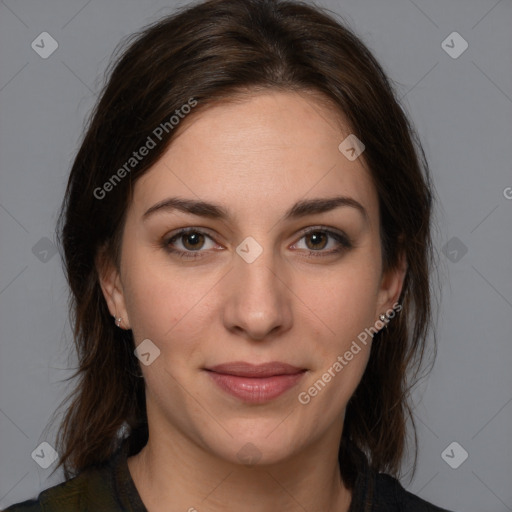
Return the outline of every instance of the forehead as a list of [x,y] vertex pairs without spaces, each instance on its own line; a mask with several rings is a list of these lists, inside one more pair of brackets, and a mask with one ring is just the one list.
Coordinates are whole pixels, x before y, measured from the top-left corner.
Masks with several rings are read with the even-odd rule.
[[265,92],[245,97],[240,101],[219,104],[202,110],[181,121],[180,131],[160,159],[136,183],[131,208],[139,218],[149,207],[171,195],[221,203],[240,220],[246,218],[274,218],[298,200],[339,195],[351,197],[364,205],[372,219],[377,213],[377,197],[370,174],[361,157],[351,162],[337,147],[350,133],[350,127],[345,123],[342,115],[309,95],[291,92]]

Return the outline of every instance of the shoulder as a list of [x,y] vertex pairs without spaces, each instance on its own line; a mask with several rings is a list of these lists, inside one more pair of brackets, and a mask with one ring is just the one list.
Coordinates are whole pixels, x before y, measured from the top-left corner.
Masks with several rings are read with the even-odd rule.
[[42,491],[36,499],[32,499],[11,505],[3,512],[61,512],[76,511],[103,510],[106,505],[110,511],[115,509],[109,480],[107,468],[91,468],[64,482]]
[[40,503],[38,499],[31,499],[25,501],[14,504],[10,506],[6,509],[2,512],[38,512],[43,510]]
[[[375,474],[375,495],[376,511],[383,512],[452,512],[434,505],[407,491],[404,488],[397,479],[389,475],[382,473]],[[380,503],[390,505],[388,506],[379,506]]]
[[350,469],[343,477],[353,488],[353,499],[349,512],[358,512],[363,510],[367,512],[453,512],[430,503],[407,491],[401,484],[398,479],[388,474],[379,472],[375,469],[370,467],[367,456],[355,443],[342,440],[342,447],[340,451],[340,459],[344,459]]

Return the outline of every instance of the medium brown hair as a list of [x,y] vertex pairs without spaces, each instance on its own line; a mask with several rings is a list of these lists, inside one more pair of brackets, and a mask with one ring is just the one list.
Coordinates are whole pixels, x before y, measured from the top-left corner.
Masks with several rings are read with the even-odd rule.
[[177,131],[168,127],[156,146],[100,199],[94,195],[123,166],[153,131],[193,98],[197,105],[190,117],[217,101],[237,97],[241,92],[270,90],[312,92],[333,103],[365,146],[363,157],[378,193],[384,270],[396,268],[404,254],[408,266],[400,300],[403,310],[374,339],[367,368],[347,407],[340,451],[348,440],[365,452],[372,468],[397,475],[406,445],[408,420],[412,421],[415,442],[416,437],[408,394],[423,360],[432,316],[429,277],[432,264],[431,225],[432,191],[427,163],[419,142],[382,67],[356,35],[328,11],[299,1],[257,0],[213,0],[186,6],[128,38],[127,47],[112,63],[107,72],[108,80],[91,117],[71,170],[58,225],[58,238],[63,250],[65,269],[71,292],[71,316],[79,365],[74,376],[78,381],[58,433],[59,464],[67,478],[91,466],[106,461],[120,445],[120,428],[128,427],[130,449],[138,451],[148,440],[144,382],[134,351],[133,333],[116,327],[100,288],[97,261],[102,248],[110,261],[119,264],[121,235],[135,182],[161,157]]

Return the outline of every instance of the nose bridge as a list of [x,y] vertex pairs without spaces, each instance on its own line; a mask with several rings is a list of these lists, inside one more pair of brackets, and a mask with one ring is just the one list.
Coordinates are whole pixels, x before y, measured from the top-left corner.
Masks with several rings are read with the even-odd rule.
[[232,281],[231,294],[227,306],[226,315],[227,327],[231,329],[236,328],[246,331],[247,335],[256,339],[261,339],[278,326],[283,327],[289,323],[291,318],[284,280],[279,274],[283,268],[279,263],[271,246],[266,247],[251,237],[247,237],[239,245],[236,250],[238,256],[235,260],[235,267],[231,277]]
[[262,307],[266,307],[266,303],[276,301],[280,292],[278,289],[280,281],[276,277],[277,272],[275,255],[272,247],[268,245],[265,247],[259,243],[252,237],[247,237],[237,248],[237,254],[240,256],[236,263],[235,273],[238,282],[237,293],[242,293],[248,296],[243,299],[245,300],[249,299],[249,303],[255,301],[260,303]]

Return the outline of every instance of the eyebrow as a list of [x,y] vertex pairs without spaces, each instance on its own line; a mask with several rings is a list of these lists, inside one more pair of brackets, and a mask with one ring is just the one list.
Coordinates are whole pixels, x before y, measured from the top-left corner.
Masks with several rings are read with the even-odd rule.
[[[230,218],[229,211],[219,204],[198,200],[171,197],[163,200],[150,207],[142,216],[144,222],[150,217],[158,212],[171,212],[175,210],[199,216],[226,221]],[[311,199],[298,201],[284,215],[283,220],[288,220],[302,218],[309,215],[325,213],[340,207],[350,207],[355,209],[360,212],[367,222],[369,219],[368,214],[365,208],[359,202],[352,198],[344,196],[335,196],[337,197]]]

